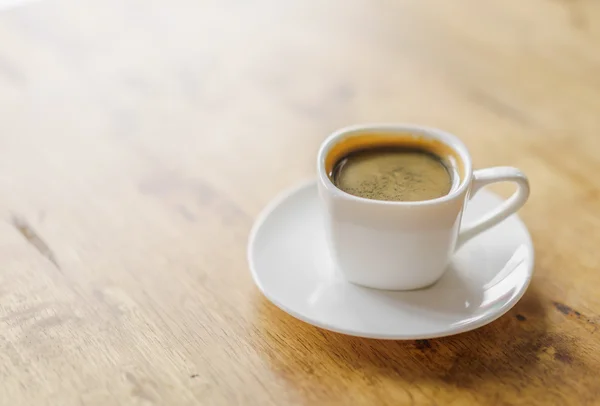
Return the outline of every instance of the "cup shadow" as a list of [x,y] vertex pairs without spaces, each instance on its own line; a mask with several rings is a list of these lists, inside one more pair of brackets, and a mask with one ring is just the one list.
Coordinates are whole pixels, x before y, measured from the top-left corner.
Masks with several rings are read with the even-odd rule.
[[[259,329],[263,332],[267,350],[262,355],[275,370],[285,370],[291,385],[312,378],[316,386],[333,376],[360,376],[362,381],[373,382],[393,381],[428,388],[453,387],[475,392],[484,385],[493,383],[495,388],[505,387],[517,391],[535,376],[536,370],[554,367],[557,371],[572,363],[584,363],[569,351],[568,339],[548,330],[543,300],[532,284],[520,301],[506,314],[497,320],[476,330],[448,337],[425,340],[398,341],[370,339],[348,336],[313,327],[286,314],[262,297],[255,302]],[[548,348],[552,349],[552,356],[544,357],[541,353],[548,354]]]
[[[365,296],[370,296],[372,302],[387,302],[393,308],[397,308],[400,303],[404,307],[413,308],[416,313],[425,310],[439,314],[471,314],[470,307],[479,307],[483,300],[483,290],[477,286],[470,285],[455,267],[456,266],[450,265],[441,279],[431,286],[423,289],[408,291],[386,291],[359,287]],[[364,318],[373,316],[366,311],[363,315]],[[429,294],[422,294],[425,290]],[[358,307],[357,311],[362,311]]]

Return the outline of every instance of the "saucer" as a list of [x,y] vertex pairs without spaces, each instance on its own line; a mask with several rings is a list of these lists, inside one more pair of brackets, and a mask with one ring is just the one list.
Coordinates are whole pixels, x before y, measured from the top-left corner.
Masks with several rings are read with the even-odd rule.
[[[534,260],[534,252],[529,232],[518,216],[514,215],[468,242],[456,252],[447,270],[439,281],[429,288],[413,291],[388,291],[366,288],[347,282],[336,268],[328,252],[319,197],[316,182],[311,181],[284,193],[270,204],[257,219],[249,238],[248,259],[254,281],[267,299],[289,314],[303,321],[324,329],[355,336],[384,339],[424,339],[451,335],[475,329],[493,321],[508,311],[524,294],[532,277]],[[501,203],[503,199],[483,189],[468,203],[463,218],[468,222],[479,217]]]

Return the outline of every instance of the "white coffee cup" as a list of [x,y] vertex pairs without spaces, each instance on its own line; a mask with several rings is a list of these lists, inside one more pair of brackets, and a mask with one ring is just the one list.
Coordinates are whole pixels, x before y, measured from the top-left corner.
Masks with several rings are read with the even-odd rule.
[[[324,204],[326,230],[333,259],[342,274],[350,282],[372,288],[395,290],[408,290],[422,288],[434,283],[442,276],[453,254],[463,243],[502,221],[522,207],[529,196],[529,184],[527,178],[520,170],[510,167],[495,167],[473,171],[471,158],[465,145],[455,136],[441,130],[414,125],[376,124],[352,126],[336,131],[326,139],[319,150],[317,163],[319,192]],[[376,147],[382,144],[383,140],[422,145],[447,151],[458,174],[458,180],[447,195],[431,200],[406,202],[374,200],[355,196],[345,192],[335,186],[331,173],[334,165],[340,158],[358,147]],[[506,181],[514,182],[517,186],[516,192],[500,206],[472,224],[461,225],[462,212],[469,199],[481,188],[492,183]]]

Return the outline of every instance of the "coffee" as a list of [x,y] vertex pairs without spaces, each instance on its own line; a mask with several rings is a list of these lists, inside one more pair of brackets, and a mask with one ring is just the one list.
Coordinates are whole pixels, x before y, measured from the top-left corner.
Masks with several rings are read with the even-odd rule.
[[441,197],[449,193],[453,185],[453,176],[451,171],[441,158],[431,152],[417,148],[397,146],[384,146],[360,149],[349,153],[337,161],[331,173],[334,184],[340,189],[350,194],[369,199],[389,201],[420,201],[433,199]]

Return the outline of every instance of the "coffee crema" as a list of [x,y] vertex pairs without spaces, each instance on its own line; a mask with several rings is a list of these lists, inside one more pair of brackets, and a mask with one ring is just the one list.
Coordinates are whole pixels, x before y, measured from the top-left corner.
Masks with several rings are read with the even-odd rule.
[[459,167],[452,150],[447,146],[434,140],[424,140],[413,137],[386,137],[384,143],[378,142],[377,136],[367,134],[350,138],[335,146],[327,157],[326,165],[331,179],[335,186],[347,193],[368,199],[388,201],[422,201],[434,199],[447,195],[460,182]]

